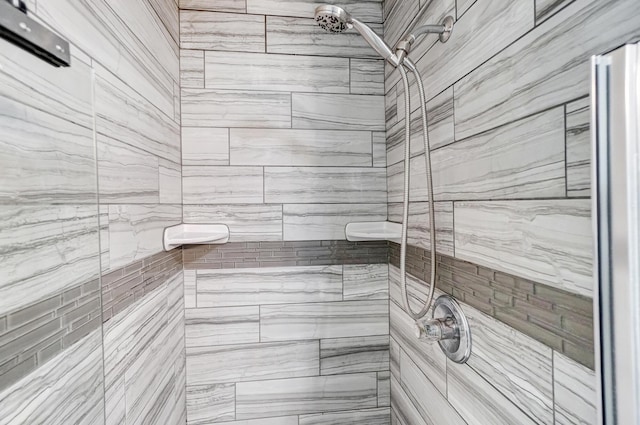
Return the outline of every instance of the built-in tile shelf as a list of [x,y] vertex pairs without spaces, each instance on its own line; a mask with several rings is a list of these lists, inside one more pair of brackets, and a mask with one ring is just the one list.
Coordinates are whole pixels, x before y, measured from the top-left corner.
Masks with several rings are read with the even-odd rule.
[[201,244],[223,244],[229,241],[229,230],[227,225],[221,224],[180,224],[175,226],[165,227],[163,237],[163,244],[165,251],[169,251],[182,245]]
[[402,224],[385,221],[383,222],[361,222],[347,223],[345,230],[347,241],[376,241],[385,240],[400,243],[402,228]]

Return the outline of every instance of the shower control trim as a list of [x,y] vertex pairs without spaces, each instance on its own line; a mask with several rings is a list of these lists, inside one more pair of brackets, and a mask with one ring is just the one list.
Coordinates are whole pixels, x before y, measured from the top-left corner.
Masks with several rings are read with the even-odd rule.
[[432,319],[422,320],[415,321],[415,336],[421,340],[433,342],[437,342],[446,356],[451,360],[457,363],[465,363],[469,358],[471,354],[471,338],[470,327],[462,309],[455,299],[447,295],[442,295],[435,301],[433,309]]

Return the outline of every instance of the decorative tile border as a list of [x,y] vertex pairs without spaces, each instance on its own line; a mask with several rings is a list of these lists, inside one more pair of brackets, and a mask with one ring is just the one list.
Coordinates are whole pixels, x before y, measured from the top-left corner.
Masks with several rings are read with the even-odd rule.
[[0,391],[36,369],[59,353],[87,335],[100,326],[100,287],[98,278],[66,290],[56,295],[6,315],[0,317]]
[[140,299],[167,281],[182,269],[182,249],[175,249],[168,252],[161,252],[108,273],[102,276],[103,322],[106,322],[119,312]]
[[[592,299],[548,286],[444,255],[438,255],[438,288],[464,302],[590,368],[594,368],[593,319]],[[430,252],[410,245],[407,250],[407,272],[427,283],[430,278]],[[390,242],[390,263],[399,268],[400,245]]]
[[277,242],[245,242],[229,243],[222,245],[201,245],[184,248],[183,252],[185,269],[212,269],[274,267],[325,265],[360,264],[375,264],[388,262],[388,247],[386,242],[352,242],[341,240],[332,240],[328,241],[299,241]]

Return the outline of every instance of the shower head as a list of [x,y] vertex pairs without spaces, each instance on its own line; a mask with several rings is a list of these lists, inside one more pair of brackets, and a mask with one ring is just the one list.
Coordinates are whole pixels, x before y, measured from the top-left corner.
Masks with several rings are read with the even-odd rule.
[[389,46],[367,25],[354,18],[342,8],[332,5],[323,5],[316,8],[315,15],[315,20],[321,28],[329,32],[340,33],[345,31],[350,28],[356,29],[372,48],[379,54],[393,65],[397,67],[400,62],[399,58],[394,54]]
[[330,5],[323,5],[316,8],[315,15],[315,19],[321,28],[329,32],[341,33],[352,27],[350,22],[352,19],[350,15],[343,9],[339,7]]

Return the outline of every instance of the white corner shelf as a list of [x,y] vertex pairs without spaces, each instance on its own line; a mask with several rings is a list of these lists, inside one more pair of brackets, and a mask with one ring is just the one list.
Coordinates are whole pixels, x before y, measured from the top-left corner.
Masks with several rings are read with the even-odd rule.
[[347,240],[352,241],[376,241],[385,240],[400,243],[401,238],[402,224],[385,221],[386,222],[364,222],[348,223],[345,230]]
[[227,226],[223,224],[181,224],[169,227],[164,229],[163,240],[163,244],[165,251],[169,251],[182,245],[193,244],[223,244],[229,241],[229,230]]

